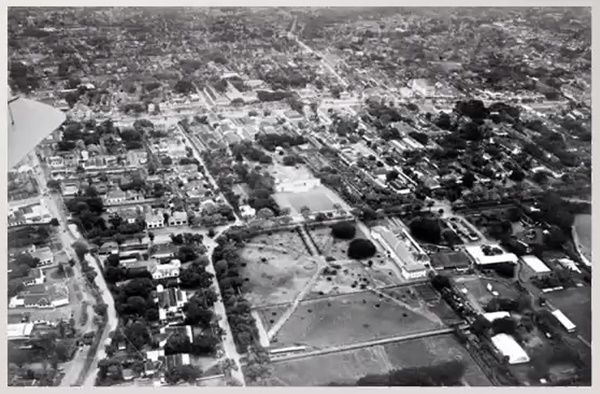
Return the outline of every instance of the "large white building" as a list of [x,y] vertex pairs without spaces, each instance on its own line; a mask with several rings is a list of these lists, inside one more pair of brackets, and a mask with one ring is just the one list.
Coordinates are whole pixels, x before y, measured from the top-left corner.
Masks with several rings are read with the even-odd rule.
[[496,335],[491,338],[493,345],[499,350],[501,354],[509,358],[508,362],[512,365],[526,363],[530,361],[529,357],[520,345],[516,341],[513,337],[505,333],[501,333]]
[[466,252],[472,257],[476,264],[481,265],[508,263],[516,264],[518,262],[518,258],[515,254],[506,252],[498,245],[474,245],[465,247]]
[[387,228],[382,226],[376,226],[371,231],[372,237],[381,244],[393,260],[399,267],[405,279],[414,279],[426,277],[428,269],[427,265],[428,261],[427,257],[420,253],[416,255],[409,248],[407,244],[410,240],[406,238],[406,233],[404,239],[400,239],[397,235]]
[[292,192],[296,193],[308,191],[313,189],[321,184],[320,180],[316,178],[311,178],[309,179],[290,180],[282,182],[276,182],[275,187],[275,191],[280,193],[287,192]]
[[521,259],[536,273],[546,273],[551,272],[551,269],[543,262],[537,257],[533,255],[525,255],[527,256],[522,256]]

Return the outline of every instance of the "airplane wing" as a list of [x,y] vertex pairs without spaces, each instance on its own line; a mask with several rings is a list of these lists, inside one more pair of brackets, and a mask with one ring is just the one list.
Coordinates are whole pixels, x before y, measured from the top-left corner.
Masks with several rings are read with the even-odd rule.
[[41,141],[60,126],[66,119],[66,115],[61,111],[49,105],[20,97],[12,98],[8,103],[8,115],[7,119],[8,127],[8,164],[9,168],[13,167],[38,145]]

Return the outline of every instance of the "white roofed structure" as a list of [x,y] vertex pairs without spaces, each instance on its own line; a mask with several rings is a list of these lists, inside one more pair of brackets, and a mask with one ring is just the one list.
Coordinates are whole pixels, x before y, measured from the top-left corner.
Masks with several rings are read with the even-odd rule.
[[531,360],[521,346],[517,343],[513,337],[505,333],[501,333],[496,335],[491,338],[493,344],[504,356],[508,356],[510,365],[527,363]]
[[551,272],[551,269],[547,266],[537,257],[533,255],[525,255],[527,256],[522,256],[521,258],[534,272],[538,273],[542,273]]
[[576,329],[576,325],[569,319],[567,317],[561,310],[557,309],[552,312],[552,314],[561,324],[565,329],[568,332],[572,332]]
[[492,322],[498,319],[506,318],[510,317],[510,313],[506,311],[498,311],[496,312],[491,312],[483,314],[484,317],[490,322]]
[[506,252],[498,245],[474,245],[465,247],[466,252],[475,260],[476,264],[481,265],[493,264],[508,263],[517,264],[518,258],[515,254]]

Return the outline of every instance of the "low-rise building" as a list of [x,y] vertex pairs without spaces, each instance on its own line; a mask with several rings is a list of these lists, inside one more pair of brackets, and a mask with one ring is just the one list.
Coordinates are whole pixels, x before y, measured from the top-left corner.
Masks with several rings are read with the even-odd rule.
[[152,279],[156,280],[171,278],[175,278],[179,277],[180,271],[181,263],[178,259],[173,259],[170,263],[164,264],[156,264],[151,266],[149,270],[152,275]]
[[417,259],[407,244],[408,240],[406,239],[401,239],[388,228],[381,226],[376,226],[371,230],[371,234],[374,239],[379,242],[388,253],[393,260],[399,267],[405,279],[415,279],[427,276],[428,267],[426,263]]
[[481,265],[487,265],[507,263],[517,264],[518,258],[515,254],[506,252],[498,245],[474,245],[465,247],[466,252],[472,257],[476,264]]
[[169,226],[184,226],[188,224],[188,222],[187,213],[179,211],[176,211],[172,213],[172,214],[169,218],[168,223],[169,221]]
[[145,218],[146,225],[148,229],[163,228],[164,226],[164,217],[162,213],[155,211],[153,212],[146,213]]
[[509,335],[504,333],[500,333],[492,337],[491,338],[493,344],[500,352],[504,356],[508,357],[508,362],[510,365],[527,363],[531,360],[530,359],[527,354],[524,350],[516,341],[513,337]]

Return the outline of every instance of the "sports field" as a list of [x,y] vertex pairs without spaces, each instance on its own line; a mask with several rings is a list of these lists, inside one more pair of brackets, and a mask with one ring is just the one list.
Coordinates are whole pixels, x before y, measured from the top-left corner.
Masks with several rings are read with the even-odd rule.
[[[272,342],[278,347],[298,345],[305,345],[316,348],[327,348],[332,346],[348,344],[393,336],[409,334],[431,330],[442,327],[441,321],[428,310],[406,306],[368,291],[346,295],[312,300],[301,302],[297,309],[277,334]],[[269,314],[269,309],[265,308],[265,313]]]
[[331,383],[346,384],[354,384],[357,379],[368,374],[380,374],[395,369],[433,365],[437,363],[460,359],[466,364],[466,371],[463,377],[463,384],[473,386],[486,386],[491,384],[481,370],[462,346],[450,335],[443,335],[363,348],[302,359],[278,362],[274,363],[271,384],[276,385],[303,386],[312,386],[327,385]]
[[332,191],[324,186],[318,186],[310,190],[302,192],[283,192],[275,193],[273,197],[278,205],[282,208],[289,207],[292,215],[298,215],[303,207],[308,207],[311,212],[327,211],[334,210],[334,205],[338,204],[347,209],[347,207],[343,200]]

